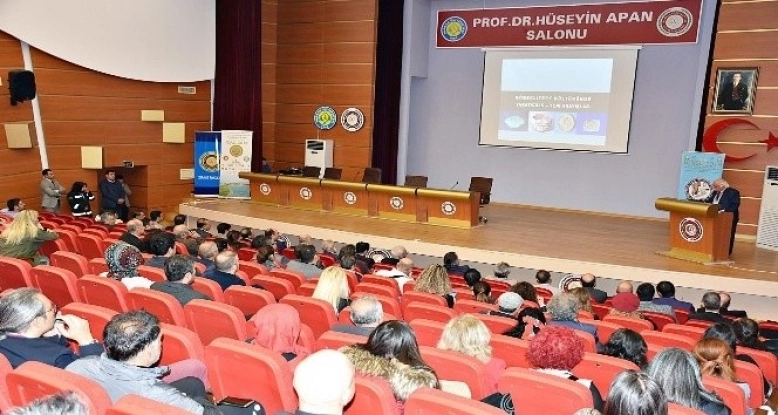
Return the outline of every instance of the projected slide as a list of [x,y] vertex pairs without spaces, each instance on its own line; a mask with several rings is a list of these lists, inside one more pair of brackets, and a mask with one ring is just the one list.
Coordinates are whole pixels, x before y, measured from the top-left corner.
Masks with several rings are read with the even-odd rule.
[[565,49],[524,52],[497,52],[499,57],[487,52],[484,82],[480,144],[490,145],[595,151],[626,152],[629,129],[636,50],[631,48],[632,59],[622,59],[618,54],[621,50],[586,50]]

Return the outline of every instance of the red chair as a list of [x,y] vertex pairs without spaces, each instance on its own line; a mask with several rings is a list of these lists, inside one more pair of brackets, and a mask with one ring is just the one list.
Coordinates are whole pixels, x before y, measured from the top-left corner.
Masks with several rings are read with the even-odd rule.
[[601,320],[606,316],[610,314],[612,307],[602,304],[596,304],[592,303],[591,306],[594,314]]
[[592,380],[602,396],[607,396],[613,379],[620,373],[626,370],[631,370],[640,371],[640,368],[632,362],[619,358],[588,352],[586,352],[581,362],[573,368],[572,372],[576,376],[580,378]]
[[686,336],[690,338],[696,342],[702,339],[705,329],[701,327],[696,327],[687,325],[675,324],[668,324],[664,326],[662,332],[682,335]]
[[442,335],[445,326],[442,322],[424,319],[415,319],[409,323],[415,334],[417,341],[420,346],[436,347]]
[[225,301],[224,291],[222,291],[221,286],[216,282],[212,280],[206,278],[200,277],[195,277],[192,284],[192,288],[197,291],[208,296],[213,300],[219,302],[224,303]]
[[[4,413],[13,407],[7,383],[4,381],[0,383],[0,412]],[[12,372],[13,368],[8,360],[4,355],[0,354],[0,379],[5,379],[8,374]]]
[[336,322],[336,317],[332,305],[322,300],[292,294],[286,296],[278,302],[290,305],[298,311],[302,323],[310,327],[317,338],[325,332],[329,331]]
[[110,408],[106,411],[105,415],[143,415],[157,413],[155,414],[176,415],[190,415],[191,413],[180,408],[136,395],[126,395],[120,399]]
[[80,247],[77,241],[77,237],[80,233],[75,232],[70,230],[62,229],[57,229],[56,231],[62,241],[64,241],[67,246],[67,251],[81,253]]
[[282,255],[289,259],[289,260],[293,260],[297,258],[293,247],[287,247],[289,248],[285,248],[282,252]]
[[93,233],[89,233],[85,231],[76,236],[76,240],[79,252],[88,259],[99,258],[104,258],[104,252],[101,241],[105,238],[98,236]]
[[111,399],[101,385],[89,379],[67,371],[36,361],[27,361],[6,376],[7,383],[12,404],[16,406],[24,406],[39,398],[66,391],[75,391],[87,407],[90,414],[103,414],[112,404]]
[[[315,350],[316,338],[311,328],[304,324],[302,324],[300,334],[298,339],[297,344],[309,350]],[[257,333],[249,333],[252,335],[249,337],[255,337]],[[248,325],[249,329],[256,327],[250,324]]]
[[465,299],[458,299],[453,307],[454,311],[460,314],[470,313],[471,314],[479,314],[486,311],[498,311],[498,306],[486,303],[473,300]]
[[668,415],[705,415],[704,412],[677,404],[668,402]]
[[[59,238],[60,239],[49,240],[44,242],[41,246],[39,250],[40,254],[50,258],[56,252],[67,252],[71,251],[63,239]],[[3,231],[2,226],[0,226],[0,231]]]
[[[345,270],[348,282],[349,290],[350,294],[356,291],[356,286],[359,282],[361,275],[358,277],[357,273],[355,271],[349,270]],[[314,279],[318,279],[318,277],[315,278],[310,280],[308,280],[312,282]]]
[[585,320],[593,320],[596,318],[595,317],[594,313],[583,310],[579,310],[577,317],[580,320],[584,319]]
[[135,288],[128,292],[125,297],[130,310],[143,309],[153,314],[162,322],[180,326],[187,327],[183,308],[179,302],[171,295],[153,290],[144,288]]
[[402,313],[400,304],[398,300],[394,297],[389,297],[378,295],[373,296],[382,304],[382,308],[385,315],[390,314],[393,316],[400,318],[402,317]]
[[641,312],[647,320],[653,323],[657,330],[661,331],[664,326],[668,324],[675,324],[677,321],[667,314],[652,312],[641,311]]
[[168,280],[163,269],[144,265],[138,265],[137,270],[138,274],[154,282],[164,282]]
[[239,261],[239,269],[247,273],[250,279],[257,275],[270,275],[269,271],[265,266],[252,261]]
[[277,302],[278,301],[288,295],[295,293],[295,288],[293,284],[286,280],[272,276],[260,275],[256,275],[251,280],[252,285],[256,284],[273,294]]
[[83,230],[82,233],[91,234],[96,236],[100,238],[101,240],[107,238],[108,234],[108,232],[107,228],[95,226],[93,226]]
[[89,322],[90,332],[93,338],[102,341],[103,339],[103,331],[105,327],[112,318],[118,314],[116,311],[100,306],[77,302],[73,302],[62,307],[61,310],[63,314],[72,314],[82,318]]
[[571,414],[582,408],[593,408],[593,400],[590,390],[582,384],[575,381],[529,369],[519,368],[508,368],[499,379],[498,388],[501,393],[510,393],[514,402],[521,402],[521,415]]
[[362,284],[370,284],[379,285],[387,287],[391,289],[393,298],[400,298],[400,290],[398,282],[395,278],[378,276],[371,274],[365,274],[357,287]]
[[[281,411],[292,413],[297,409],[297,400],[292,387],[292,374],[286,361],[280,354],[233,339],[216,339],[209,345],[205,347],[205,361],[212,387],[214,397],[219,400],[229,396],[255,400],[262,403],[267,414],[275,414]],[[258,378],[264,381],[258,382]]]
[[502,334],[511,329],[517,325],[517,320],[511,318],[499,316],[483,314],[478,313],[472,315],[480,320],[485,324],[492,334]]
[[604,344],[610,339],[610,337],[615,331],[624,327],[618,324],[611,322],[596,320],[586,320],[584,323],[592,325],[596,327],[599,341]]
[[88,260],[83,256],[74,252],[58,251],[51,254],[49,257],[52,267],[53,266],[71,271],[77,278],[81,278],[84,275],[89,274]]
[[168,365],[172,363],[188,359],[197,359],[202,361],[204,358],[204,348],[197,334],[191,330],[187,328],[169,324],[161,323],[162,343],[162,352],[159,365]]
[[493,356],[505,360],[508,367],[532,368],[534,366],[526,359],[526,353],[529,347],[529,341],[515,338],[503,335],[492,335],[490,343]]
[[355,379],[355,393],[354,398],[344,409],[344,415],[362,415],[366,414],[377,415],[399,415],[399,413],[392,389],[386,380],[375,377],[358,375]]
[[689,319],[690,311],[687,310],[675,309],[674,310],[678,324],[685,324]]
[[[403,315],[405,315],[405,307],[412,302],[419,302],[424,303],[435,306],[447,307],[447,303],[445,299],[441,296],[434,294],[425,293],[413,291],[408,292],[404,292],[401,301],[401,306],[403,309]],[[404,285],[407,286],[408,282]]]
[[593,335],[589,333],[582,331],[578,330],[574,330],[574,333],[583,341],[584,345],[584,351],[592,353],[596,353],[597,348],[596,347],[596,341]]
[[326,269],[326,268],[335,264],[336,260],[332,257],[328,255],[320,255],[319,260],[320,263],[322,267]]
[[673,347],[679,348],[683,350],[690,351],[694,348],[696,341],[686,335],[682,335],[666,332],[660,332],[652,330],[648,330],[639,332],[648,345],[655,345],[661,347],[661,349]]
[[175,248],[176,254],[188,256],[189,254],[188,248],[181,242],[176,241],[175,244]]
[[41,265],[34,267],[31,271],[32,285],[37,288],[58,307],[62,307],[71,302],[81,301],[76,285],[77,277],[70,271],[56,267],[45,265]]
[[296,294],[309,297],[312,296],[317,284],[316,282],[306,282],[296,289]]
[[750,389],[750,395],[748,405],[749,408],[758,408],[763,405],[765,392],[764,387],[762,370],[758,366],[751,363],[739,360],[735,360],[736,374],[737,380],[748,384]]
[[224,291],[224,302],[228,304],[236,307],[246,316],[253,316],[258,310],[267,305],[277,303],[273,295],[268,291],[253,287],[238,286],[234,285]]
[[446,324],[452,318],[456,317],[456,313],[451,309],[444,306],[439,306],[418,302],[412,302],[405,307],[403,311],[403,316],[406,321],[412,321],[416,319],[424,319],[436,321]]
[[330,349],[337,350],[343,347],[357,344],[366,343],[367,337],[354,334],[331,331],[327,331],[319,337],[315,344],[315,350]]
[[29,287],[33,287],[31,273],[32,267],[30,263],[21,259],[5,257],[0,257],[0,289],[4,290],[11,289]]
[[383,270],[390,271],[394,269],[393,265],[376,262],[372,269],[374,275],[376,271]]
[[489,395],[490,393],[486,375],[486,364],[474,357],[468,356],[462,353],[425,346],[420,346],[420,351],[423,358],[435,371],[439,379],[464,382],[469,387],[472,399],[479,400]]
[[109,247],[115,243],[120,242],[118,238],[115,238],[107,237],[101,240],[101,247],[103,252],[105,252]]
[[258,251],[255,249],[247,247],[243,247],[238,250],[237,254],[240,261],[255,261]]
[[416,282],[414,281],[407,281],[403,284],[402,291],[404,297],[406,293],[414,292]]
[[250,286],[251,284],[251,279],[246,272],[240,270],[236,270],[235,274],[238,278],[242,279],[246,285],[246,286]]
[[109,272],[108,266],[104,258],[94,258],[88,261],[88,273],[95,275],[99,275],[105,272]]
[[553,292],[550,290],[546,288],[540,287],[535,287],[536,292],[538,296],[539,297],[543,299],[546,303],[550,302],[553,296]]
[[371,294],[384,297],[391,298],[399,299],[399,288],[395,289],[395,288],[384,285],[374,284],[362,282],[356,286],[356,293],[364,293]]
[[58,229],[69,230],[77,233],[77,234],[81,232],[86,228],[83,224],[77,223],[65,223],[67,224],[60,225],[59,224]]
[[654,326],[650,321],[637,318],[628,317],[611,314],[602,319],[605,322],[614,323],[626,328],[633,330],[639,333],[645,330],[654,330]]
[[292,271],[279,269],[274,269],[270,271],[270,275],[274,277],[282,279],[292,283],[295,292],[302,284],[306,282],[306,279],[304,275],[300,273]]
[[729,407],[731,411],[731,415],[745,415],[748,413],[746,405],[745,392],[734,382],[717,378],[711,376],[703,375],[703,384],[707,390],[713,391],[721,398],[725,405]]
[[86,275],[76,281],[76,287],[79,293],[81,300],[89,304],[100,306],[119,312],[125,312],[129,310],[125,297],[128,292],[126,286],[119,281],[114,279],[92,275]]
[[449,415],[505,415],[504,411],[500,409],[478,401],[458,396],[435,389],[427,388],[423,388],[414,392],[405,403],[404,412],[409,415],[438,415],[442,414]]
[[778,383],[778,358],[770,352],[750,348],[742,346],[737,346],[737,354],[744,354],[752,357],[762,371],[767,380],[774,384]]
[[714,323],[710,321],[692,319],[685,322],[684,325],[694,327],[699,327],[705,329],[706,329],[713,325]]
[[206,300],[195,299],[189,302],[183,308],[187,326],[198,335],[203,344],[208,344],[218,338],[229,338],[244,341],[248,339],[247,332],[247,327],[245,316],[239,308],[230,305]]

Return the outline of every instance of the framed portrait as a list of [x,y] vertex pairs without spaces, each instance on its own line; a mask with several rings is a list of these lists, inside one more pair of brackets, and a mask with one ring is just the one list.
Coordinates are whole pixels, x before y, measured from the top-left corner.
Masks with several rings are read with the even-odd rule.
[[717,72],[715,93],[713,101],[712,113],[723,114],[752,114],[754,105],[757,81],[758,68],[719,68]]

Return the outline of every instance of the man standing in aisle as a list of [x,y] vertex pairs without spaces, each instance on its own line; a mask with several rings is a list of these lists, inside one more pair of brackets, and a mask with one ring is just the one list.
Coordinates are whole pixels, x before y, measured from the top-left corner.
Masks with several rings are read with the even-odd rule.
[[59,214],[61,209],[61,204],[60,199],[65,193],[65,188],[54,178],[54,174],[52,170],[47,168],[41,171],[43,177],[40,184],[42,210]]
[[116,180],[116,174],[114,170],[107,170],[105,173],[105,179],[99,183],[99,188],[101,195],[101,207],[102,211],[109,211],[118,212],[123,209],[126,195],[122,184]]

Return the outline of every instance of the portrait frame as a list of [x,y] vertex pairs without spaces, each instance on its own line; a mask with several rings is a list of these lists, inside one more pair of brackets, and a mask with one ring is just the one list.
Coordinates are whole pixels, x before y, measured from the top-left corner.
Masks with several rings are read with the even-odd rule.
[[[716,114],[745,114],[749,115],[753,113],[757,86],[758,68],[754,67],[743,67],[739,68],[718,68],[716,76],[716,84],[711,113]],[[737,76],[741,77],[736,85],[734,81]]]

